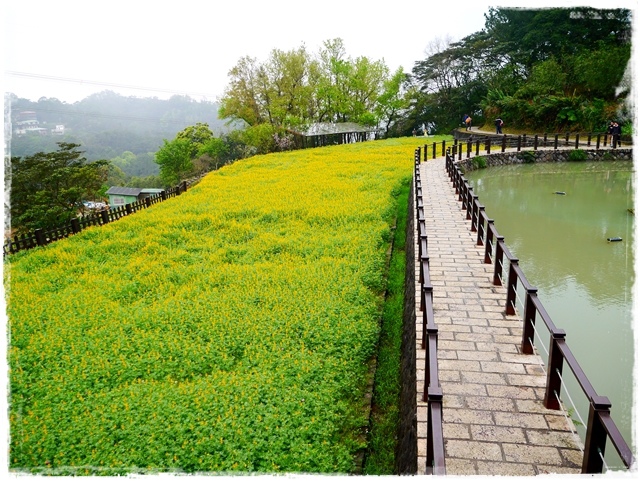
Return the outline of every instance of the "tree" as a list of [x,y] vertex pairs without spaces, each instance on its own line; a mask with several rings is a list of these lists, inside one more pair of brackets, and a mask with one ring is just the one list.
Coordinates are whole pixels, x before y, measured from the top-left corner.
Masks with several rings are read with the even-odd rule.
[[570,129],[602,128],[607,116],[619,109],[625,96],[629,94],[629,88],[619,88],[630,56],[630,11],[625,9],[603,10],[576,7],[533,10],[500,8],[491,8],[486,17],[485,28],[456,42],[439,42],[434,44],[426,59],[415,63],[412,77],[421,91],[414,100],[411,118],[435,123],[437,131],[444,132],[459,125],[461,114],[470,113],[476,122],[500,116],[507,124],[523,128]]
[[207,171],[210,170],[215,170],[221,167],[225,162],[225,158],[228,153],[229,149],[227,145],[223,139],[212,137],[203,144],[200,147],[197,153],[197,157],[203,165],[199,170]]
[[49,228],[71,221],[83,207],[83,200],[94,199],[106,179],[109,162],[105,160],[88,163],[80,149],[78,144],[59,142],[57,151],[49,153],[40,152],[24,158],[16,157],[11,158],[11,189],[10,198],[11,226],[19,231],[42,228]]
[[199,149],[215,136],[207,123],[198,122],[195,125],[186,127],[176,135],[176,139],[185,139],[189,141],[191,145],[192,157],[195,157]]
[[[308,54],[304,46],[287,52],[276,49],[272,50],[266,62],[260,63],[255,58],[243,57],[229,73],[231,81],[221,100],[219,114],[221,118],[244,121],[247,125],[246,137],[252,146],[262,153],[265,148],[276,148],[286,136],[286,130],[303,128],[313,123],[326,122],[354,122],[366,125],[377,125],[380,121],[380,113],[388,109],[389,105],[378,109],[379,97],[385,93],[385,83],[390,79],[390,71],[383,61],[374,61],[366,57],[359,57],[354,60],[348,57],[342,38],[324,41],[323,46],[315,57]],[[392,94],[387,93],[385,102],[389,102]]]
[[237,65],[230,70],[228,75],[231,79],[230,85],[226,89],[224,94],[220,102],[219,115],[220,119],[232,119],[241,120],[250,126],[266,121],[266,119],[260,105],[260,100],[258,96],[258,70],[259,68],[257,59],[246,56],[240,59]]
[[408,83],[408,77],[400,66],[393,75],[393,76],[384,82],[382,92],[375,107],[376,116],[378,121],[378,126],[384,124],[385,134],[389,133],[392,125],[400,119],[403,113],[405,113],[409,106],[409,96],[403,90],[404,85]]
[[160,168],[160,177],[167,187],[177,184],[193,172],[193,166],[192,157],[193,147],[191,141],[186,138],[177,138],[172,141],[163,140],[163,145],[156,154],[155,160]]

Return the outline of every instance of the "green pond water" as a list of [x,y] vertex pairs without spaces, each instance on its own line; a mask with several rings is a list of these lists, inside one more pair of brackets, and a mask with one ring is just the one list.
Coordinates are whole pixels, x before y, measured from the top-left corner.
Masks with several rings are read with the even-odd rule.
[[[634,214],[627,209],[634,209],[633,163],[628,161],[606,162],[546,163],[494,167],[470,172],[466,174],[489,218],[494,219],[497,230],[519,262],[529,282],[538,289],[538,296],[557,327],[565,330],[567,343],[598,394],[608,397],[612,404],[612,417],[629,445],[634,450],[632,434],[634,428],[634,320],[633,295],[635,278],[634,259]],[[577,411],[570,416],[579,422],[578,414],[586,424],[588,417],[588,405],[569,369],[565,366],[566,392],[561,398],[569,408],[567,393],[575,403]],[[539,328],[540,338],[536,340],[536,347],[546,363],[549,340],[547,329]],[[606,463],[618,464],[612,456],[613,446],[607,445]],[[607,242],[610,237],[622,237],[622,242]],[[579,427],[578,431],[583,434],[585,428]],[[518,310],[522,312],[522,297]]]

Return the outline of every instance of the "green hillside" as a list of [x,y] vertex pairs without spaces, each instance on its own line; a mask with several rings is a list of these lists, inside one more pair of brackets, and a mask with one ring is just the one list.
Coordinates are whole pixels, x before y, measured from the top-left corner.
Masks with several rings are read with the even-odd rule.
[[405,138],[259,156],[241,161],[210,174],[185,194],[106,226],[90,228],[66,240],[8,257],[4,262],[10,337],[10,469],[51,474],[120,474],[136,472],[290,472],[349,473],[355,469],[355,454],[365,447],[366,411],[362,408],[369,367],[378,339],[386,258],[399,187],[410,180],[414,150],[425,139]]

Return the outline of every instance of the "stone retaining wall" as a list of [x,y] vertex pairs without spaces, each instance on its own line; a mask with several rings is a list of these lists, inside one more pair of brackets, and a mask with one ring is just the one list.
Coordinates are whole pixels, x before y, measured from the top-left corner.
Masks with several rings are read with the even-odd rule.
[[568,162],[572,151],[581,150],[585,152],[587,156],[586,161],[633,160],[633,149],[624,149],[568,149],[546,150],[525,150],[518,152],[501,152],[475,156],[468,159],[464,158],[456,162],[464,172],[477,169],[477,159],[474,163],[474,159],[484,158],[487,167],[494,166],[529,163],[552,162]]
[[408,212],[405,249],[406,257],[405,287],[403,317],[403,328],[401,346],[401,378],[400,407],[396,457],[396,474],[417,474],[417,402],[416,379],[416,330],[415,293],[416,289],[415,268],[415,214],[413,210],[413,203],[415,199],[414,182],[412,182],[408,204]]

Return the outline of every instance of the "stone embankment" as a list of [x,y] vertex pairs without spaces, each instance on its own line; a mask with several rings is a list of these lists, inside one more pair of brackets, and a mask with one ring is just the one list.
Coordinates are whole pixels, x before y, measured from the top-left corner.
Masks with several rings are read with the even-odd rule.
[[[549,149],[503,152],[499,152],[464,158],[458,161],[458,165],[465,171],[475,170],[480,164],[479,159],[483,159],[486,166],[495,166],[530,163],[541,163],[568,162],[572,160],[572,153],[580,150],[586,154],[586,161],[633,160],[633,149],[629,148],[613,149],[554,149],[548,150]],[[465,151],[463,157],[467,156]]]

